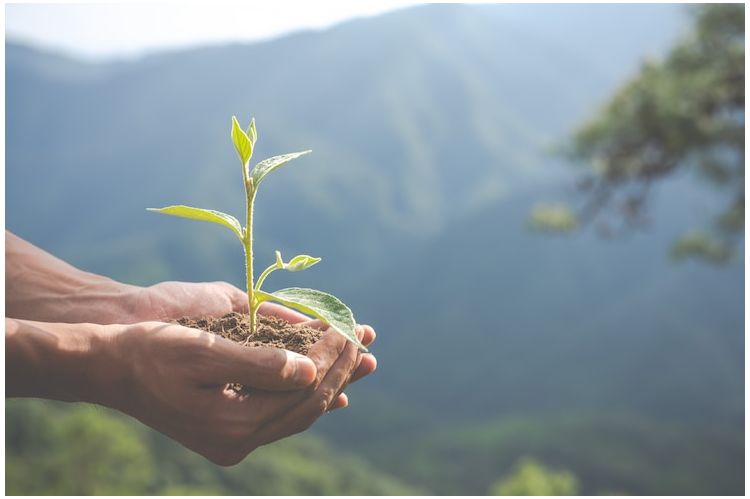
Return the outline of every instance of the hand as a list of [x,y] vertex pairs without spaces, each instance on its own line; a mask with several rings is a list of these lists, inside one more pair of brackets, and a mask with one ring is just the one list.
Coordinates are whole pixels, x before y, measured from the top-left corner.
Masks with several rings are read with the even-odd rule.
[[[308,358],[283,350],[271,348],[248,348],[212,334],[176,325],[159,323],[142,323],[124,327],[110,343],[104,356],[108,364],[125,368],[116,386],[110,387],[103,403],[129,414],[220,465],[236,464],[255,448],[304,430],[326,411],[336,407],[338,397],[355,371],[360,355],[356,347],[331,329],[312,347]],[[237,382],[251,389],[247,393],[238,393],[226,388],[226,383]],[[359,339],[366,343],[367,328],[358,327]]]
[[[329,329],[312,348],[308,358],[281,349],[246,347],[209,333],[176,325],[152,322],[129,325],[68,324],[6,319],[6,396],[47,398],[57,400],[91,402],[117,409],[138,419],[219,464],[228,465],[237,463],[255,448],[308,428],[324,411],[342,406],[340,395],[349,380],[364,375],[355,367],[362,355],[340,335]],[[356,329],[360,340],[367,345],[375,337],[370,328],[360,326]],[[226,384],[236,382],[251,388],[247,394],[226,390]]]
[[[169,281],[160,283],[144,288],[138,288],[130,297],[129,315],[121,317],[120,323],[128,323],[150,321],[171,321],[185,316],[192,317],[210,316],[219,317],[231,312],[248,313],[247,293],[226,282],[193,283]],[[267,302],[261,304],[259,312],[264,315],[274,315],[293,323],[310,320],[305,316],[278,304]]]
[[[108,324],[127,324],[155,320],[170,321],[185,316],[220,316],[233,311],[247,313],[246,293],[229,284],[221,282],[201,283],[165,282],[145,288],[124,284],[102,276],[80,270],[7,231],[5,235],[6,281],[6,316],[24,320],[54,322]],[[304,317],[280,306],[265,304],[261,308],[261,313],[271,313],[286,318],[291,322]]]
[[128,299],[132,303],[126,308],[130,311],[128,316],[122,318],[121,323],[129,323],[149,321],[171,321],[185,316],[192,317],[210,316],[219,317],[231,312],[247,313],[248,309],[247,297],[246,293],[226,282],[193,283],[168,281],[135,290]]
[[[195,317],[206,316],[220,317],[230,312],[248,313],[247,296],[245,292],[226,282],[192,283],[170,281],[139,289],[132,296],[134,305],[130,307],[132,314],[119,322],[126,323],[159,320],[168,321],[187,316]],[[310,321],[308,317],[281,305],[266,302],[260,305],[259,313],[266,315],[273,315],[284,319],[293,324]],[[350,381],[353,382],[373,372],[377,365],[375,357],[369,354],[359,356],[356,373]],[[361,326],[363,330],[363,342],[366,346],[374,341],[376,334],[370,326]],[[342,408],[348,406],[348,397],[342,393],[335,402],[333,409]],[[315,327],[321,327],[318,322]]]
[[[149,321],[169,322],[186,316],[191,317],[211,316],[220,317],[231,312],[248,313],[247,293],[226,282],[195,283],[168,281],[145,287],[124,284],[99,275],[83,272],[48,254],[6,231],[6,262],[10,264],[6,284],[13,283],[11,287],[6,286],[6,313],[11,317],[33,321],[108,324],[130,324]],[[261,305],[259,313],[266,315],[274,315],[295,324],[309,319],[305,316],[280,305],[266,302]]]

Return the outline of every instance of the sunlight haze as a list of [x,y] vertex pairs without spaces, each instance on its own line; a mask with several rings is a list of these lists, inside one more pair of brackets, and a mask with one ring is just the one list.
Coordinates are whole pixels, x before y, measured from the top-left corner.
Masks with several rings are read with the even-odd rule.
[[311,3],[283,1],[268,3],[231,3],[225,2],[168,4],[121,3],[99,4],[7,4],[6,9],[6,38],[90,59],[131,57],[158,50],[168,50],[192,47],[197,45],[255,41],[277,37],[297,30],[320,29],[354,18],[379,14],[414,4],[412,2],[390,0],[386,1]]

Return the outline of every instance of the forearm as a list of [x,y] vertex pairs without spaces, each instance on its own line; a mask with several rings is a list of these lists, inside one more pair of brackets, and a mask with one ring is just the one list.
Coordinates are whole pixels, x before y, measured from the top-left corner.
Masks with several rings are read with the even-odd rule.
[[69,324],[36,322],[6,318],[6,396],[43,398],[66,401],[79,401],[106,404],[110,392],[117,389],[121,377],[117,372],[117,363],[109,356],[110,347],[116,336],[117,326],[104,326],[92,324]]
[[6,232],[6,315],[10,317],[33,320],[78,323],[87,322],[98,323],[123,322],[123,318],[132,315],[136,295],[141,288],[120,283],[106,277],[82,271],[51,255],[7,231]]

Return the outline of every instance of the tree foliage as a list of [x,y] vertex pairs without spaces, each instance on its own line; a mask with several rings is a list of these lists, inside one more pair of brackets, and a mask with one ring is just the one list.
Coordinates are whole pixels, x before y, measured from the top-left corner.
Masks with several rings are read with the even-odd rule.
[[142,494],[149,491],[149,484],[154,480],[154,463],[148,449],[139,436],[137,431],[119,419],[103,414],[101,410],[93,406],[79,405],[50,414],[38,405],[27,408],[19,404],[11,404],[6,409],[7,428],[10,434],[6,446],[6,492],[12,495],[101,495]]
[[551,471],[532,458],[526,457],[518,462],[512,474],[495,482],[490,488],[490,494],[501,496],[560,496],[577,495],[579,491],[578,481],[574,475],[567,471]]
[[724,261],[728,250],[743,233],[744,225],[744,4],[710,4],[694,7],[695,25],[691,32],[673,47],[664,60],[644,62],[637,76],[622,87],[593,119],[577,131],[567,152],[570,158],[590,167],[578,186],[586,193],[581,207],[576,210],[578,219],[584,224],[598,217],[600,229],[606,234],[643,225],[650,189],[653,184],[681,170],[692,170],[725,192],[728,198],[727,206],[701,234],[703,244],[696,245],[695,233],[689,234],[690,241],[677,241],[674,253],[680,256],[696,256],[715,261]]
[[10,495],[354,495],[403,495],[421,492],[374,469],[366,462],[354,456],[336,451],[319,438],[308,435],[287,439],[254,451],[245,461],[231,468],[217,466],[166,437],[116,412],[96,406],[35,400],[9,400],[6,404],[6,492]]

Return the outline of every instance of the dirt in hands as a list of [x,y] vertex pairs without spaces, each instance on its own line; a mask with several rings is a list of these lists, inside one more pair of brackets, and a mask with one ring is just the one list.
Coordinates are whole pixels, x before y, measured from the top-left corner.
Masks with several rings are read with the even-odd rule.
[[267,346],[281,348],[305,355],[309,352],[311,346],[322,337],[323,331],[309,326],[292,324],[285,320],[274,316],[257,315],[256,332],[251,334],[250,330],[249,315],[232,312],[221,317],[182,318],[177,321],[180,325],[213,333],[246,346]]

